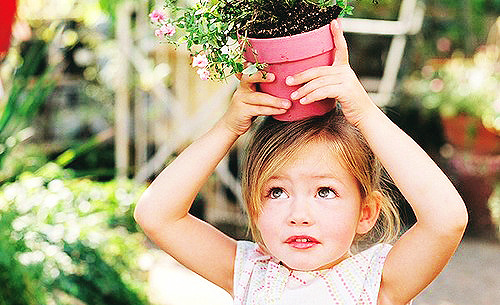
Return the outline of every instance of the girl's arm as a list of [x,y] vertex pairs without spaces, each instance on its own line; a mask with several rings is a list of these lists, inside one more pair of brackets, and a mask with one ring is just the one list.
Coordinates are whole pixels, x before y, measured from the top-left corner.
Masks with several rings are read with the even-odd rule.
[[274,81],[274,76],[270,73],[265,80],[259,72],[250,77],[243,75],[239,87],[233,96],[232,103],[225,115],[212,129],[182,152],[170,165],[163,170],[142,195],[136,207],[134,216],[146,234],[162,249],[188,268],[216,284],[232,294],[232,289],[234,260],[236,252],[236,242],[210,225],[188,214],[190,208],[197,194],[217,165],[229,150],[238,137],[248,130],[254,117],[260,115],[271,115],[284,113],[291,103],[265,94],[255,92],[256,83]]
[[433,281],[446,265],[458,246],[464,232],[467,222],[467,214],[465,206],[459,194],[445,175],[423,150],[408,136],[394,124],[377,108],[370,111],[359,123],[358,127],[362,132],[373,150],[395,183],[412,207],[417,219],[416,224],[403,235],[395,244],[388,256],[384,267],[379,304],[405,304],[411,300]]
[[336,49],[336,53],[333,66],[311,69],[299,74],[288,80],[289,85],[304,84],[293,97],[308,103],[328,97],[334,98],[341,103],[343,111],[348,121],[359,128],[399,189],[411,205],[417,217],[417,223],[398,240],[388,255],[383,272],[378,304],[406,304],[425,288],[439,274],[455,251],[461,239],[467,223],[467,212],[461,197],[442,171],[414,141],[388,119],[385,115],[372,101],[349,66],[347,48],[339,23],[335,20],[331,25]]

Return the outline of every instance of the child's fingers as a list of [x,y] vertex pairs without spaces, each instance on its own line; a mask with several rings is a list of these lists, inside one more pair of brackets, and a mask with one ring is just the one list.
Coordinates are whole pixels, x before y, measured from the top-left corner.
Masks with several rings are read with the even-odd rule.
[[341,26],[340,19],[333,19],[330,25],[335,47],[335,55],[333,65],[340,65],[349,64],[348,51],[347,44]]
[[260,71],[251,75],[242,75],[241,79],[240,80],[240,86],[247,89],[252,88],[253,85],[257,83],[273,82],[275,79],[275,75],[271,73],[268,73]]
[[331,85],[319,87],[299,99],[299,103],[304,105],[309,104],[313,102],[329,98],[337,98],[338,94],[334,93],[338,91],[338,84],[331,84]]
[[313,91],[319,89],[317,88],[333,85],[341,84],[341,80],[338,78],[332,75],[327,75],[317,78],[316,78],[308,82],[299,88],[294,92],[291,93],[291,98],[294,100],[299,100]]
[[332,67],[330,66],[318,66],[320,67],[316,67],[308,69],[302,72],[296,74],[292,76],[288,76],[285,81],[287,85],[291,86],[298,85],[308,82],[316,78],[324,76],[332,73]]
[[273,96],[265,93],[257,92],[252,92],[254,93],[247,94],[242,97],[243,102],[246,104],[256,106],[261,106],[277,108],[284,109],[288,109],[291,105],[291,101]]
[[251,115],[252,117],[263,116],[268,116],[282,114],[284,113],[288,110],[283,108],[278,108],[263,106],[252,105],[250,111],[251,111]]

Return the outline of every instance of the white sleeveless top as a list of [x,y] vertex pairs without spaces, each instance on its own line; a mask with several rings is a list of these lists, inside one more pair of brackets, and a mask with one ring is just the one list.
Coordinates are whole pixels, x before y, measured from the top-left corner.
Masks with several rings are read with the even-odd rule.
[[391,245],[385,244],[378,244],[360,253],[346,259],[329,269],[317,271],[291,271],[273,257],[262,252],[257,244],[249,241],[238,241],[234,275],[234,305],[294,305],[315,304],[322,305],[333,304],[346,305],[377,304],[383,266]]

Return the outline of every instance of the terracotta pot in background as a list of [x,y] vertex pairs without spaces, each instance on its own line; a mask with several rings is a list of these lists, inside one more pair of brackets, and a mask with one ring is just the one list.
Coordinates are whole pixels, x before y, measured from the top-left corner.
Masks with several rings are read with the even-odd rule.
[[455,117],[442,118],[443,131],[447,142],[453,146],[455,151],[449,162],[455,172],[457,185],[456,186],[466,205],[469,213],[469,221],[467,229],[467,233],[472,236],[477,236],[491,238],[494,234],[494,229],[493,222],[488,205],[488,201],[493,191],[494,186],[500,177],[500,136],[496,131],[490,130],[484,127],[480,119],[464,115],[460,115]]
[[443,131],[448,142],[458,149],[471,151],[476,154],[486,154],[491,155],[500,154],[500,136],[497,132],[486,129],[478,118],[460,115],[459,116],[446,118],[442,118]]
[[472,236],[491,238],[495,236],[495,231],[490,209],[488,205],[489,199],[493,192],[495,186],[498,182],[500,178],[500,155],[480,155],[465,151],[456,151],[453,157],[449,160],[453,174],[457,189],[465,202],[469,215],[469,220],[467,229],[467,233]]
[[[318,29],[308,32],[291,36],[276,38],[270,38],[260,39],[248,38],[251,47],[247,46],[245,50],[244,56],[247,61],[252,62],[266,63],[270,65],[265,70],[273,73],[277,77],[274,82],[260,84],[260,91],[283,98],[290,99],[290,94],[301,86],[288,86],[285,82],[286,77],[306,70],[313,67],[331,65],[333,64],[334,53],[335,49],[329,24]],[[293,101],[291,108],[284,114],[274,116],[274,118],[284,121],[293,121],[313,116],[322,115],[333,109],[335,103],[332,98],[312,103],[308,105],[302,105],[297,101]]]
[[12,30],[12,25],[14,21],[14,17],[16,12],[16,0],[2,0],[2,3],[0,11],[0,56],[8,51],[10,45],[10,41]]

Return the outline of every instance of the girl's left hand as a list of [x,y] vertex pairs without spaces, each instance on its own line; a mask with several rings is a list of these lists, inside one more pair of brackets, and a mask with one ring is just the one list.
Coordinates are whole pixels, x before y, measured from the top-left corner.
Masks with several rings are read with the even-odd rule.
[[305,84],[290,95],[293,100],[298,100],[302,104],[307,104],[328,98],[332,98],[341,103],[343,112],[349,122],[354,125],[357,126],[367,110],[373,108],[368,106],[374,105],[349,64],[347,44],[344,37],[339,21],[336,19],[331,22],[330,26],[335,46],[335,56],[332,66],[324,66],[312,68],[305,71],[289,77],[286,80],[287,85],[294,85]]
[[271,73],[265,74],[261,71],[252,75],[236,75],[240,79],[240,83],[233,95],[231,104],[221,120],[225,127],[235,135],[239,136],[245,133],[250,127],[255,117],[260,116],[268,116],[282,114],[286,112],[291,106],[290,100],[279,98],[256,90],[259,83],[269,83],[275,81],[275,75]]

